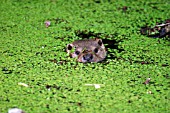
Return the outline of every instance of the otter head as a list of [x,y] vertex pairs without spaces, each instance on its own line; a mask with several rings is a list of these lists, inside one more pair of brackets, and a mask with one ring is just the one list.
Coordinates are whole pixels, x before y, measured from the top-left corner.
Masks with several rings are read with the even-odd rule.
[[106,52],[105,47],[101,39],[97,39],[96,37],[96,39],[80,40],[75,41],[72,43],[67,45],[67,52],[69,53],[70,57],[75,58],[77,58],[78,63],[79,62],[84,62],[82,63],[89,62],[98,62],[104,60],[104,59],[106,56]]

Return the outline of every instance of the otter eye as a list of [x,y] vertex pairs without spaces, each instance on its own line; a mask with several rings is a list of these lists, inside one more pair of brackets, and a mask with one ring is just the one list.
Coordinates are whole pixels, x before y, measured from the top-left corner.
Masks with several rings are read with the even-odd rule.
[[75,51],[75,54],[78,55],[80,54],[80,51]]
[[95,48],[94,51],[96,54],[98,52],[98,48]]

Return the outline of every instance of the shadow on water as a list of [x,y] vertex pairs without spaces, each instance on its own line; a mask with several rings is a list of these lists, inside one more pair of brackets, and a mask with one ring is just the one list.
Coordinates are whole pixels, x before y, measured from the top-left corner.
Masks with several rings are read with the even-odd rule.
[[[120,52],[124,51],[125,50],[121,48],[121,49],[117,46],[119,46],[119,42],[120,42],[124,41],[122,40],[117,41],[117,40],[113,38],[115,37],[119,34],[109,34],[101,33],[97,33],[90,31],[85,30],[83,31],[77,30],[79,31],[75,31],[76,36],[77,36],[83,39],[90,39],[92,37],[103,39],[102,40],[107,50],[108,49],[117,49],[119,53]],[[106,59],[114,59],[117,57],[112,54],[114,54],[113,52],[109,52],[107,53],[111,56],[110,57]],[[104,39],[101,37],[105,37]]]

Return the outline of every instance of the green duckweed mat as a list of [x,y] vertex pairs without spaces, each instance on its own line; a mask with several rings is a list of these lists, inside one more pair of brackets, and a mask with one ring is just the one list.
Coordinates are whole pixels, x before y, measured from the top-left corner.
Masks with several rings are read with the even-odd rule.
[[[0,113],[6,113],[11,108],[19,108],[23,110],[27,113],[60,113],[64,112],[79,113],[100,113],[104,112],[109,113],[166,113],[170,112],[170,41],[164,38],[150,38],[140,34],[140,28],[146,25],[153,26],[170,18],[170,0],[79,0],[1,0],[0,7],[0,95]],[[74,59],[69,58],[65,50],[66,45],[78,39],[91,38],[96,37],[100,38],[107,42],[108,54],[106,60],[100,63],[79,63]],[[46,27],[44,21],[50,21],[50,26]],[[150,82],[145,81],[150,77]],[[94,84],[99,84],[95,88]]]

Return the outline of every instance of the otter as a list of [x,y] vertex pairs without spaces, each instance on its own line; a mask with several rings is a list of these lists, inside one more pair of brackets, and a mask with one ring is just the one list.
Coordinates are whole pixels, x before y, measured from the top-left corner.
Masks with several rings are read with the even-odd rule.
[[71,58],[77,58],[77,61],[80,62],[84,63],[89,62],[99,62],[105,59],[107,52],[104,45],[102,41],[102,39],[94,38],[96,39],[89,39],[81,40],[77,40],[70,44],[68,44],[66,50],[68,54],[69,54]]

